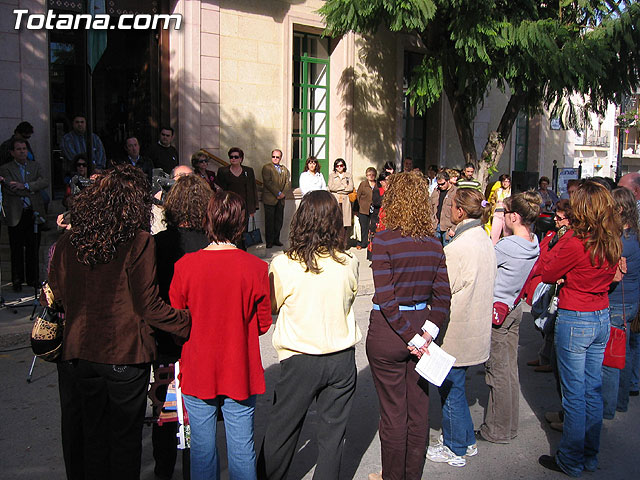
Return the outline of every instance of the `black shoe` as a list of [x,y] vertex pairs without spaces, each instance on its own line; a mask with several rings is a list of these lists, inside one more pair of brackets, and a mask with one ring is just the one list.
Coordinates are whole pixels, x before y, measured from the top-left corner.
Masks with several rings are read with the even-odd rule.
[[12,288],[14,292],[20,292],[22,291],[22,287],[21,283],[13,283]]
[[539,464],[545,468],[556,472],[565,473],[557,464],[554,456],[546,455],[541,455],[538,460]]
[[273,245],[281,247],[284,245],[279,241],[275,241],[274,243],[273,241]]
[[273,247],[273,244],[271,243],[267,243],[266,246],[267,249],[269,249]]
[[640,395],[640,391],[636,390],[629,392],[629,396],[638,396]]

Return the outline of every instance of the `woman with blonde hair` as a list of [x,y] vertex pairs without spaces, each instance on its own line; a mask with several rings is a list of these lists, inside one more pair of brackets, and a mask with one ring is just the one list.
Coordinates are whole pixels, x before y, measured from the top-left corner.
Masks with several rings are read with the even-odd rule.
[[564,284],[559,294],[557,318],[555,328],[555,345],[562,389],[562,400],[564,419],[562,438],[555,456],[543,455],[539,458],[539,463],[549,469],[563,472],[571,476],[579,476],[585,470],[596,471],[603,412],[602,383],[602,365],[610,328],[608,291],[615,274],[622,252],[622,224],[613,197],[605,187],[593,181],[587,180],[579,186],[571,199],[572,215],[571,229],[560,240],[552,252],[542,271],[542,282],[554,283],[564,278]]
[[389,187],[384,196],[382,206],[385,212],[384,230],[377,232],[372,245],[372,266],[375,289],[366,346],[367,355],[379,401],[380,417],[379,431],[382,459],[382,474],[373,473],[368,478],[388,480],[420,479],[423,470],[428,437],[428,384],[415,370],[416,362],[426,351],[432,340],[436,338],[448,314],[451,298],[444,253],[441,245],[434,235],[435,229],[428,190],[429,182],[422,174],[403,172],[389,176]]
[[427,459],[436,462],[447,463],[452,466],[463,467],[466,463],[465,456],[474,456],[477,452],[474,427],[466,397],[465,383],[467,367],[484,363],[489,357],[491,337],[491,317],[493,301],[493,289],[496,272],[496,255],[491,241],[482,228],[490,212],[490,207],[480,192],[472,189],[458,189],[455,194],[451,211],[451,219],[456,229],[456,234],[444,249],[451,291],[451,307],[448,326],[441,347],[456,358],[456,362],[439,389],[442,405],[442,437],[440,442],[428,448]]
[[501,239],[494,247],[497,261],[497,273],[494,285],[493,300],[494,304],[490,356],[486,364],[486,382],[489,388],[489,397],[484,422],[480,428],[480,434],[484,439],[494,443],[508,443],[517,436],[520,392],[517,358],[519,330],[522,314],[522,308],[519,295],[531,270],[539,256],[539,247],[537,238],[532,232],[532,226],[539,214],[540,197],[537,193],[529,191],[516,194],[504,200],[505,212],[505,226],[510,235]]

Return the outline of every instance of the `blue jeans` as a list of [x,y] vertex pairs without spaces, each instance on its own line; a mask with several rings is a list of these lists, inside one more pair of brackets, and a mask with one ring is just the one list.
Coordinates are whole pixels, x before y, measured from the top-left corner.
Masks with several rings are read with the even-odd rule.
[[636,333],[630,332],[630,337],[629,344],[631,355],[631,376],[629,390],[632,391],[638,391],[640,387],[640,333]]
[[638,312],[638,303],[628,303],[624,305],[611,303],[609,309],[611,326],[623,328],[624,324],[623,312],[627,319],[627,344],[625,366],[623,370],[605,366],[602,367],[602,392],[604,405],[603,418],[608,419],[613,419],[617,408],[620,411],[626,411],[628,407],[629,395],[629,385],[631,377],[632,365],[632,353],[629,345],[630,337],[630,332],[628,325]]
[[591,312],[582,312],[559,309],[555,327],[555,340],[558,368],[561,382],[564,417],[563,434],[556,455],[556,462],[566,474],[573,476],[580,476],[583,470],[595,471],[598,463],[597,456],[599,448],[603,409],[602,388],[602,364],[610,326],[608,309]]
[[254,395],[245,400],[238,401],[222,396],[213,399],[203,400],[193,396],[183,395],[184,401],[189,417],[189,421],[191,428],[191,480],[216,480],[220,478],[220,470],[216,444],[216,433],[218,409],[222,410],[225,426],[229,471],[229,479],[234,480],[256,480],[256,458],[254,444],[254,414],[256,397]]
[[465,384],[467,367],[453,367],[445,379],[439,390],[442,403],[442,423],[443,441],[444,445],[451,449],[456,455],[461,456],[465,455],[468,446],[476,443],[473,424],[466,397]]
[[436,232],[437,237],[440,241],[444,248],[451,240],[453,238],[448,235],[448,228],[443,231],[440,229],[440,225],[438,223],[437,227]]

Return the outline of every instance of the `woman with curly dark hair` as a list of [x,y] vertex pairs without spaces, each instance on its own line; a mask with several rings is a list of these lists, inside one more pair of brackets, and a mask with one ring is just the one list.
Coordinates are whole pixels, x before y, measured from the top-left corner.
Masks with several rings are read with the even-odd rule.
[[60,398],[62,414],[62,444],[68,478],[138,478],[140,473],[142,429],[151,362],[156,358],[156,347],[152,335],[152,327],[164,330],[184,339],[188,338],[190,330],[189,312],[173,309],[160,299],[155,276],[155,254],[154,243],[149,233],[151,201],[146,175],[139,169],[127,165],[114,167],[76,196],[71,212],[71,229],[58,240],[50,265],[49,283],[56,299],[62,303],[65,313],[65,325],[61,361],[58,365]]
[[285,479],[291,463],[305,416],[313,400],[317,400],[318,420],[318,456],[314,478],[339,479],[346,427],[356,386],[355,344],[362,338],[352,309],[358,286],[358,259],[346,252],[344,232],[340,207],[334,197],[327,191],[318,190],[306,193],[292,220],[288,250],[273,259],[270,268],[272,287],[272,312],[279,314],[272,340],[281,364],[281,376],[275,388],[273,405],[259,460],[259,479]]
[[[208,203],[214,194],[207,181],[196,174],[179,176],[169,191],[163,206],[167,229],[154,235],[156,247],[157,276],[161,298],[169,303],[169,289],[174,272],[174,264],[186,254],[205,248],[210,243],[204,230]],[[176,444],[177,422],[167,422],[160,425],[153,423],[152,441],[156,475],[162,478],[170,478],[173,474],[177,453]],[[168,333],[157,330],[155,336],[158,349],[157,366],[174,364],[180,358],[181,348]],[[164,400],[165,389],[157,395],[159,400]]]
[[436,338],[449,312],[451,296],[443,247],[434,235],[435,228],[428,188],[430,183],[422,174],[403,172],[391,175],[382,202],[385,229],[376,233],[372,243],[372,266],[375,289],[366,346],[367,353],[380,407],[380,420],[379,431],[382,459],[382,474],[371,473],[369,479],[401,480],[421,478],[428,438],[428,384],[415,370],[417,361],[427,349],[432,340]]

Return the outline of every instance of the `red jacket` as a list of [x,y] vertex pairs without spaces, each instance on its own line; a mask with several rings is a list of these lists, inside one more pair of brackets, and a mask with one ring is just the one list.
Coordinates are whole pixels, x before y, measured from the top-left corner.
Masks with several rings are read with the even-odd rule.
[[527,304],[531,305],[536,288],[541,283],[542,267],[547,260],[547,255],[550,251],[549,244],[556,234],[556,231],[549,231],[541,241],[539,245],[540,253],[538,258],[523,288],[522,294]]
[[585,312],[601,310],[609,307],[608,291],[616,270],[616,266],[600,265],[592,266],[589,252],[581,240],[573,236],[574,231],[570,230],[561,238],[556,246],[550,251],[546,261],[542,268],[541,280],[546,283],[554,283],[561,278],[565,278],[565,283],[560,290],[558,307],[562,309]]
[[183,393],[203,399],[212,399],[222,394],[236,400],[243,400],[252,395],[265,393],[265,384],[258,337],[267,332],[272,322],[268,273],[268,265],[258,258],[239,249],[224,250],[202,250],[185,255],[177,262],[169,293],[172,305],[179,305],[190,310],[192,317],[191,335],[182,350],[180,381]]

